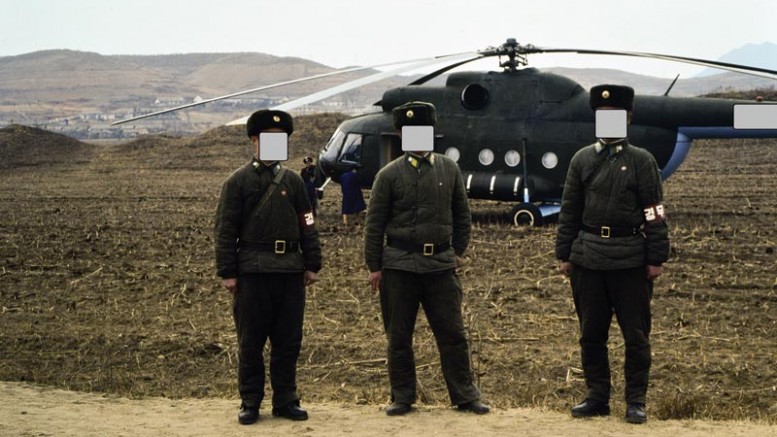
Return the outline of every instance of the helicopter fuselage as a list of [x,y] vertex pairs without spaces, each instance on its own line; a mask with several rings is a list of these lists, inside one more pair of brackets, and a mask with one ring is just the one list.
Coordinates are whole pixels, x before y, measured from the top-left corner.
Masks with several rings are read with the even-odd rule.
[[[529,68],[512,71],[494,72],[466,72],[450,74],[444,86],[408,86],[387,90],[380,103],[380,111],[349,119],[340,125],[319,157],[319,165],[323,173],[337,181],[342,173],[355,167],[363,187],[369,188],[380,168],[402,154],[400,138],[392,123],[391,109],[409,101],[433,102],[437,110],[434,150],[455,160],[459,164],[470,198],[554,204],[560,201],[569,164],[576,151],[596,141],[594,113],[589,106],[589,93],[576,82],[566,77]],[[737,130],[733,128],[733,106],[738,103],[755,103],[738,100],[637,95],[635,99],[633,119],[628,128],[629,142],[652,152],[665,179],[683,162],[693,140],[698,138],[777,137],[777,129],[757,130]]]

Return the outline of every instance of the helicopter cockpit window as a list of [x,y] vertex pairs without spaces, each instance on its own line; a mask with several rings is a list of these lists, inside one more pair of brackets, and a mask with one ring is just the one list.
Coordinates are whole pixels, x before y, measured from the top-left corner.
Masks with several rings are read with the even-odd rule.
[[323,157],[330,162],[334,162],[338,155],[341,146],[345,137],[344,133],[338,129],[337,129],[328,142],[324,149]]
[[485,148],[487,149],[482,149],[479,154],[478,159],[481,164],[485,166],[487,166],[493,163],[494,159],[494,154],[492,150]]
[[351,133],[347,135],[338,161],[344,163],[361,164],[361,147],[363,135]]
[[510,150],[506,152],[505,157],[505,162],[509,167],[513,167],[517,166],[520,162],[521,158],[520,154],[516,151],[514,150]]
[[459,162],[458,161],[460,157],[460,152],[458,148],[454,147],[449,147],[445,152],[445,156],[446,156],[455,162]]

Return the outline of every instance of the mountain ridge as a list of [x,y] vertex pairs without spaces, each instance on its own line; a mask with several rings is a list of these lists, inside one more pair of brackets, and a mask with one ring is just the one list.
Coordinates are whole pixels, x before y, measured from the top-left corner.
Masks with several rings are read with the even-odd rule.
[[[744,65],[774,70],[777,70],[777,44],[767,41],[759,44],[753,43],[749,43],[725,53],[717,61],[723,62]],[[696,77],[704,77],[714,75],[720,71],[708,68],[696,75]]]

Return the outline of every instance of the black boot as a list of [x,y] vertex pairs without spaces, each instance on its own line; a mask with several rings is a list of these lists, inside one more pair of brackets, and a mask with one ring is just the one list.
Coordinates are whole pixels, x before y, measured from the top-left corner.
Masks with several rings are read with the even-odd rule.
[[572,416],[577,418],[601,416],[608,416],[610,413],[610,408],[607,402],[595,400],[590,398],[585,400],[571,409]]
[[240,424],[246,425],[256,423],[259,419],[259,406],[249,406],[242,402],[241,406],[241,410],[238,414],[238,420]]
[[308,419],[308,413],[304,409],[300,408],[299,401],[295,401],[283,407],[273,408],[272,411],[272,415],[278,417],[283,417],[292,420],[299,421],[303,421]]
[[387,407],[385,411],[388,416],[399,416],[404,415],[411,410],[411,405],[409,404],[398,402],[394,402]]
[[471,412],[477,414],[485,414],[490,411],[490,407],[479,400],[476,400],[465,403],[457,405],[459,411],[466,411]]
[[647,418],[645,407],[645,405],[640,403],[629,403],[627,409],[625,418],[628,423],[641,424],[646,422]]

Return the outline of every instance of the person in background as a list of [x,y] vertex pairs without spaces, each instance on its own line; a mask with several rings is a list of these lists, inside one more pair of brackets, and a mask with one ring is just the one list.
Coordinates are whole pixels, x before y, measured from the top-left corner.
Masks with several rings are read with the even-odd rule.
[[300,170],[300,175],[303,179],[310,203],[314,216],[317,216],[317,211],[318,197],[315,185],[316,167],[311,156],[306,156],[303,160],[304,167]]
[[342,174],[340,183],[342,191],[342,209],[341,211],[344,225],[348,226],[349,216],[357,214],[366,209],[366,206],[361,188],[360,182],[356,170],[356,166],[349,171]]

